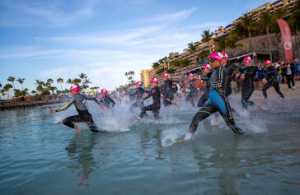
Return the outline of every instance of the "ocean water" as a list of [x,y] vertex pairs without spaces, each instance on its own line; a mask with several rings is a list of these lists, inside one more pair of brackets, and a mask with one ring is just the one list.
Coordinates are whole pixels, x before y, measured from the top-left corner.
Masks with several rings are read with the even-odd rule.
[[49,114],[47,107],[4,111],[0,112],[0,195],[20,194],[25,195],[40,194],[47,195],[59,194],[64,195],[73,194],[127,194],[131,195],[176,194],[283,194],[300,194],[300,115],[299,98],[280,100],[276,96],[267,103],[259,98],[253,99],[259,103],[248,111],[243,110],[239,105],[237,96],[232,98],[233,106],[236,111],[235,115],[238,125],[248,133],[243,136],[235,136],[226,126],[220,118],[209,119],[200,124],[197,133],[193,139],[184,143],[176,143],[177,138],[184,134],[196,109],[186,105],[180,108],[162,109],[161,114],[162,118],[158,121],[153,120],[151,112],[143,121],[136,121],[134,111],[129,111],[125,105],[121,105],[113,111],[105,114],[100,112],[94,104],[90,105],[91,111],[98,126],[112,132],[105,134],[99,134],[91,133],[84,125],[80,125],[81,133],[77,134],[72,130],[62,125],[60,121],[65,117],[74,113],[73,109],[63,113]]

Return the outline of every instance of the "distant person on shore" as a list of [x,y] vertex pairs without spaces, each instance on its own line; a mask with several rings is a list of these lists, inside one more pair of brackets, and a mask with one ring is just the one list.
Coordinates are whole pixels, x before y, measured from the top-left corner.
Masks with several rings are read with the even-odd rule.
[[279,82],[278,83],[277,73],[278,75],[276,68],[273,66],[271,61],[269,60],[265,60],[264,64],[265,68],[265,73],[263,81],[264,85],[262,90],[263,94],[264,97],[267,98],[267,91],[272,85],[273,87],[277,93],[281,98],[284,98],[284,96],[280,89]]
[[225,94],[225,75],[223,66],[221,66],[222,56],[219,52],[212,52],[209,56],[209,61],[212,68],[212,74],[210,78],[210,85],[207,103],[197,112],[193,118],[188,131],[185,135],[184,140],[189,140],[197,130],[199,122],[205,119],[215,112],[219,112],[230,129],[236,134],[243,134],[243,131],[238,127],[236,125],[232,115],[232,111],[229,103]]
[[140,114],[140,118],[143,118],[145,115],[147,111],[152,111],[153,114],[155,119],[159,119],[159,115],[161,103],[161,94],[159,86],[159,82],[157,78],[153,78],[151,81],[152,87],[150,91],[146,97],[143,99],[145,100],[151,97],[153,101],[152,104],[143,107],[141,112]]
[[295,78],[295,72],[296,72],[294,63],[286,63],[284,70],[285,75],[287,84],[289,89],[295,89],[295,81],[294,76]]
[[70,91],[72,95],[72,100],[69,102],[65,103],[63,107],[56,109],[55,112],[59,112],[63,111],[67,109],[72,105],[74,105],[78,114],[73,116],[68,117],[63,120],[63,124],[71,128],[75,128],[77,133],[81,131],[75,123],[83,122],[87,123],[87,124],[92,132],[100,132],[95,124],[91,114],[89,112],[86,105],[86,101],[89,100],[95,101],[98,105],[99,104],[96,98],[87,96],[83,94],[80,93],[81,90],[79,85],[75,84],[73,84],[70,89]]

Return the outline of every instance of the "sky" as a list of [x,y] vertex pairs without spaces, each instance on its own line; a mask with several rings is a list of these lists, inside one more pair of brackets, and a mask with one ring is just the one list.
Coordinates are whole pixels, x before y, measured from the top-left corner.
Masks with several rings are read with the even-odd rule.
[[151,67],[152,63],[172,52],[182,52],[189,42],[200,40],[202,32],[207,29],[214,30],[221,25],[225,26],[246,12],[270,1],[265,0],[149,0],[65,0],[0,0],[0,83],[5,84],[8,76],[14,76],[18,78],[26,78],[24,86],[33,89],[37,86],[33,85],[36,79],[43,80],[50,78],[56,79],[62,77],[66,80],[77,76],[82,72],[87,74],[92,82],[92,86],[105,87],[111,89],[126,83],[125,72],[131,70],[135,71],[135,78],[139,80],[140,70]]

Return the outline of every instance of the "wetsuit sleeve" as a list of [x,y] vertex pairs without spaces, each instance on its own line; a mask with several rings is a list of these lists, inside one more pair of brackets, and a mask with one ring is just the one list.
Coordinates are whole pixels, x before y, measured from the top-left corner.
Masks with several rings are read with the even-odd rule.
[[98,101],[100,100],[96,100],[98,99],[92,96],[84,95],[85,99],[90,101],[94,101],[96,103],[100,105],[102,103]]
[[114,107],[116,103],[115,102],[110,96],[108,96],[108,100],[113,104],[112,106]]
[[145,91],[147,94],[147,96],[143,98],[145,100],[151,97],[152,96],[151,91]]
[[73,101],[72,101],[65,103],[62,107],[55,110],[55,112],[60,112],[65,110],[69,108],[73,103]]

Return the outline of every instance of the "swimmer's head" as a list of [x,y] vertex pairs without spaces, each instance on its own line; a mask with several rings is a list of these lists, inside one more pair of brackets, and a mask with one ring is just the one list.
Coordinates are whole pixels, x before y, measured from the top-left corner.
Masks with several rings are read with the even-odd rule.
[[264,61],[264,65],[267,67],[271,66],[272,64],[271,60],[268,59]]
[[152,86],[154,87],[158,86],[159,82],[159,81],[155,76],[151,81]]
[[75,95],[80,93],[80,86],[77,84],[72,84],[70,88],[70,91],[72,95]]
[[220,67],[222,59],[222,54],[218,52],[215,51],[211,53],[208,57],[209,63],[213,69]]
[[108,94],[108,90],[105,88],[103,88],[99,90],[100,95],[103,96],[107,96]]
[[135,84],[136,89],[137,88],[142,86],[142,82],[140,81],[136,81]]
[[251,65],[252,61],[252,58],[249,56],[247,56],[243,58],[243,63],[246,67],[247,66]]
[[168,73],[164,73],[163,75],[163,79],[166,80],[170,79],[170,75]]

